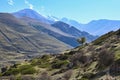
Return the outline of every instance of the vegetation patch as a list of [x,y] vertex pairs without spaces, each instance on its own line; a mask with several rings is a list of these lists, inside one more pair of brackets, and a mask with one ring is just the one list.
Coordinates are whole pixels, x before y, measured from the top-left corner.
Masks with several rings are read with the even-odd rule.
[[94,45],[98,45],[105,41],[105,40],[110,37],[115,33],[112,31],[100,37],[94,41],[93,42]]
[[52,68],[55,69],[59,69],[63,67],[66,67],[69,63],[69,61],[67,60],[62,61],[60,60],[55,60],[52,64]]
[[115,60],[116,60],[120,59],[120,50],[118,50],[117,52],[116,50],[115,56]]
[[36,73],[36,72],[35,68],[31,65],[22,65],[20,66],[15,68],[11,68],[7,70],[7,71],[3,73],[4,76],[15,75],[20,74],[18,73],[25,74],[32,74]]

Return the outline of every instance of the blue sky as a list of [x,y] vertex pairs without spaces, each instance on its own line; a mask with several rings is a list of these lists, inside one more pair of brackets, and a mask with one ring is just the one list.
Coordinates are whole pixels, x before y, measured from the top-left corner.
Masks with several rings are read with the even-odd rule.
[[9,13],[17,11],[22,9],[29,8],[30,8],[39,12],[40,14],[45,15],[51,15],[55,16],[59,18],[65,17],[76,20],[81,23],[86,23],[92,20],[105,19],[116,20],[120,20],[120,0],[0,0],[0,12],[9,12]]

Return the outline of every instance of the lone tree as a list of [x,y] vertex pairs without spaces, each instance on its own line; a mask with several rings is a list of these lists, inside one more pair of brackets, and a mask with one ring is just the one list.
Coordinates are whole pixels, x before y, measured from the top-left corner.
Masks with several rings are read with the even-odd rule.
[[83,45],[86,41],[86,38],[84,37],[80,37],[82,38],[77,39],[78,42]]

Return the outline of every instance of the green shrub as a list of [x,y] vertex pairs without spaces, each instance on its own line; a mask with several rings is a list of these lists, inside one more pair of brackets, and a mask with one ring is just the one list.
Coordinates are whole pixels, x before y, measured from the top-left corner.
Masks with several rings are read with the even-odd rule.
[[36,66],[41,64],[42,62],[42,61],[38,59],[34,59],[31,61],[31,65]]
[[117,50],[115,53],[115,60],[116,60],[120,59],[120,50]]
[[42,63],[41,65],[38,66],[41,68],[49,68],[50,66],[49,62],[44,62],[46,63]]
[[50,67],[50,59],[49,61],[50,55],[44,55],[40,58],[34,59],[31,61],[31,65],[35,66],[39,66],[41,68],[46,68]]
[[50,56],[48,55],[43,55],[42,57],[38,59],[34,59],[31,61],[31,65],[35,66],[39,66],[41,68],[49,68],[50,66],[50,59],[49,61]]
[[0,78],[2,75],[2,73],[0,73]]
[[57,57],[59,60],[64,60],[68,59],[69,55],[64,54]]
[[93,78],[94,76],[94,74],[92,73],[85,73],[82,78],[89,79]]
[[35,68],[31,65],[23,65],[19,67],[21,74],[34,74],[36,72]]
[[15,75],[19,73],[21,71],[19,69],[15,68],[14,67],[11,71],[13,75]]
[[18,69],[22,70],[24,70],[34,67],[31,65],[22,65],[18,67],[20,68]]
[[50,66],[50,64],[48,60],[41,59],[35,60],[30,64],[34,66],[39,66],[41,68],[49,68]]
[[62,61],[61,60],[57,60],[52,63],[52,68],[58,69],[62,67],[67,65],[68,64],[70,63],[66,60]]
[[25,74],[34,74],[36,71],[33,67],[32,65],[22,65],[17,68],[11,68],[8,70],[3,74],[4,76],[15,75],[20,74],[18,73]]
[[34,74],[36,72],[35,68],[29,68],[25,70],[20,71],[22,72],[20,73],[25,75],[26,74]]
[[41,58],[41,59],[46,60],[48,60],[50,57],[50,55],[43,55]]
[[15,75],[16,75],[21,71],[17,68],[12,68],[10,69],[3,74],[4,76]]

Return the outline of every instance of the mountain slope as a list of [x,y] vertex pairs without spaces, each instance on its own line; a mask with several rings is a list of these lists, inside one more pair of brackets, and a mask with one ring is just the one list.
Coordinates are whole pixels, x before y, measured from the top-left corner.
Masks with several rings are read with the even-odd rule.
[[83,29],[83,24],[79,23],[78,21],[66,18],[63,18],[59,20],[72,26],[73,26],[79,30],[83,31],[82,27]]
[[47,53],[57,53],[63,50],[68,49],[68,45],[65,44],[49,35],[48,35],[45,33],[39,31],[20,20],[16,18],[10,14],[6,13],[0,13],[0,47],[1,51],[0,52],[5,51],[6,53],[9,52],[19,53],[23,53],[27,55],[33,55]]
[[72,26],[73,26],[78,29],[78,30],[87,32],[93,35],[97,35],[99,36],[104,34],[112,30],[116,30],[120,28],[120,21],[118,20],[108,20],[106,19],[94,20],[86,24],[82,24],[74,20],[68,19],[67,18],[57,19],[56,17],[52,16],[45,17],[39,14],[35,11],[30,9],[25,9],[14,13],[12,14],[18,18],[28,17],[31,18],[38,20],[44,23],[51,24],[55,23],[54,22],[59,20]]
[[47,16],[47,19],[54,22],[56,21],[60,21],[58,20],[60,19],[54,16]]
[[102,35],[110,31],[119,29],[120,27],[120,21],[118,20],[108,20],[102,19],[100,20],[96,20],[92,21],[87,24],[86,23],[83,27],[83,30],[88,32],[94,35]]
[[15,12],[12,14],[18,18],[27,17],[32,18],[38,20],[42,21],[40,22],[48,23],[48,24],[52,22],[52,21],[49,20],[43,16],[39,14],[35,11],[31,9],[24,9],[17,12]]
[[108,20],[106,19],[94,20],[86,24],[82,24],[74,20],[69,19],[65,18],[62,18],[60,21],[64,22],[72,26],[73,26],[82,31],[85,31],[93,35],[97,35],[100,36],[110,31],[114,30],[114,31],[120,28],[120,21],[118,20]]
[[[29,75],[29,77],[37,79],[41,79],[56,80],[119,80],[120,78],[120,29],[116,31],[112,31],[100,37],[96,40],[91,43],[76,47],[76,48],[69,50],[65,51],[63,54],[49,55],[43,55],[39,57],[33,59],[27,62],[22,63],[15,66],[13,66],[9,69],[2,73],[1,74],[5,76],[14,75],[15,78],[16,77],[18,76],[16,74],[20,74],[23,76]],[[20,70],[25,71],[26,73],[25,74],[18,70]],[[14,72],[14,71],[18,71],[16,73],[15,75]],[[33,73],[29,72],[32,71]],[[26,78],[28,78],[27,76]],[[25,68],[26,67],[28,68]]]
[[89,42],[97,38],[97,36],[93,36],[89,34],[86,32],[79,31],[79,30],[73,27],[70,28],[68,24],[64,23],[59,21],[54,23],[54,24],[51,25],[43,23],[34,19],[24,17],[20,19],[22,19],[22,20],[32,26],[38,30],[48,34],[48,35],[52,36],[61,41],[73,47],[75,47],[79,45],[79,43],[75,40],[78,38],[82,37],[86,37],[88,42]]
[[62,31],[70,35],[71,35],[77,39],[77,38],[84,37],[87,39],[87,42],[90,42],[96,39],[98,37],[96,36],[90,35],[89,33],[82,31],[79,30],[72,26],[60,21],[58,21],[53,24],[51,25],[54,27],[61,30]]
[[76,40],[76,38],[71,35],[64,32],[56,28],[51,26],[51,25],[43,23],[39,21],[29,18],[24,17],[23,19],[22,17],[22,20],[30,25],[34,28],[40,31],[41,32],[43,32],[51,36],[52,36],[57,39],[73,47],[80,45],[79,44]]
[[115,78],[119,80],[120,76],[120,72],[119,68],[120,64],[119,65],[120,61],[120,45],[119,47],[120,43],[120,29],[116,31],[114,31],[108,32],[108,33],[100,37],[91,43],[89,44],[78,47],[67,52],[65,52],[66,56],[67,54],[72,55],[72,58],[70,58],[73,65],[72,67],[80,66],[82,68],[78,69],[79,71],[77,75],[78,75],[78,79],[82,77],[82,79],[81,80],[84,78],[90,80],[88,79],[92,80],[103,79],[103,80],[108,79],[115,79]]
[[[80,31],[72,26],[70,29],[69,25],[59,21],[57,22],[54,21],[57,20],[56,17],[52,16],[53,17],[49,17],[47,18],[48,20],[53,22],[53,25],[51,22],[51,25],[46,22],[39,19],[35,18],[34,17],[35,16],[37,15],[33,13],[37,13],[39,15],[38,13],[34,11],[29,9],[29,11],[25,9],[20,11],[19,11],[14,14],[13,12],[14,17],[15,16],[17,15],[21,18],[20,19],[32,26],[38,30],[48,34],[48,35],[52,36],[57,39],[73,47],[75,47],[79,45],[77,41],[75,40],[78,38],[82,37],[86,37],[88,42],[90,42],[98,37],[94,36],[93,36],[86,32],[84,32]],[[54,20],[49,20],[52,18]],[[32,17],[30,15],[34,16]],[[23,15],[25,16],[20,16]],[[28,15],[25,15],[26,14]]]

